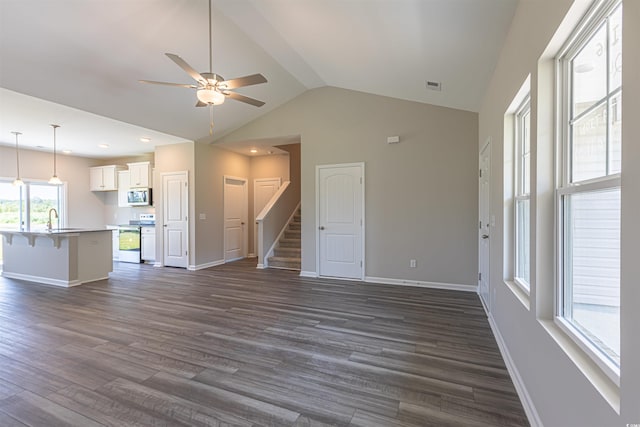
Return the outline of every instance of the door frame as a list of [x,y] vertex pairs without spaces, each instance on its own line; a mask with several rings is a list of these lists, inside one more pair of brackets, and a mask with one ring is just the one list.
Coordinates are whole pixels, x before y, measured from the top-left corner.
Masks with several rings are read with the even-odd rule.
[[246,258],[248,251],[248,230],[247,232],[248,224],[248,178],[232,176],[230,175],[223,175],[223,219],[222,223],[223,227],[223,259],[225,263],[227,262],[226,257],[226,228],[225,223],[227,215],[226,216],[225,190],[227,183],[225,182],[229,179],[244,182],[243,187],[244,187],[243,208],[243,219],[245,228],[243,234],[243,241],[242,258]]
[[278,181],[278,190],[282,185],[282,177],[274,177],[272,178],[255,178],[253,181],[253,221],[254,253],[253,255],[257,257],[258,256],[258,252],[257,248],[258,244],[258,224],[255,220],[260,212],[256,212],[255,206],[256,198],[256,191],[257,183],[265,181]]
[[[485,278],[487,290],[487,300],[483,298],[480,285],[480,277],[478,281],[477,292],[480,300],[487,314],[491,314],[491,235],[489,238],[485,255],[487,259],[486,264],[488,268],[486,272],[482,272],[483,265],[482,250],[482,237],[483,231],[479,226],[477,235],[478,249],[478,273],[485,273]],[[488,137],[479,152],[479,170],[481,170],[483,154],[487,150],[489,165],[489,173],[487,183],[488,183],[487,208],[488,221],[487,225],[491,232],[491,202],[492,188],[491,183],[492,139]],[[478,225],[482,217],[482,195],[481,178],[479,175],[478,180]]]
[[366,248],[365,244],[366,228],[365,211],[366,213],[365,196],[365,189],[366,179],[364,162],[356,162],[354,163],[328,164],[322,165],[316,165],[315,178],[315,202],[316,206],[315,219],[315,239],[316,261],[316,277],[321,277],[320,272],[320,187],[320,170],[344,167],[360,167],[362,179],[361,194],[362,217],[361,238],[361,253],[362,264],[359,278],[336,278],[344,280],[364,281],[366,268]]
[[158,256],[158,233],[156,233],[156,263],[153,265],[160,266],[166,266],[165,258],[166,254],[165,245],[165,233],[166,227],[164,227],[166,219],[164,216],[166,201],[164,195],[165,190],[164,185],[164,178],[165,176],[182,174],[185,178],[186,184],[185,201],[187,217],[186,234],[186,240],[185,244],[187,251],[187,263],[185,268],[189,269],[191,257],[190,242],[190,226],[191,228],[189,197],[190,188],[189,177],[189,171],[185,170],[181,171],[165,172],[160,174],[160,178],[162,205],[161,207],[162,211],[162,229],[160,233],[161,237],[162,260],[162,264],[159,264]]

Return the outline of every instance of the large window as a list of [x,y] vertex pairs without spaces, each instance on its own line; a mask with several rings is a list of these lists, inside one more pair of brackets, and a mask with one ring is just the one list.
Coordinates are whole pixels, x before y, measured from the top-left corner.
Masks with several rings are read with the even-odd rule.
[[530,100],[528,96],[515,114],[515,190],[514,195],[515,217],[515,269],[514,280],[528,292],[530,280]]
[[622,5],[619,1],[600,1],[559,58],[562,107],[562,134],[560,174],[558,186],[558,291],[557,320],[613,379],[619,379],[620,353],[620,209],[621,135]]
[[[31,230],[44,229],[47,223],[50,209],[55,208],[59,214],[59,225],[63,225],[65,216],[63,211],[64,199],[63,194],[65,186],[51,185],[46,183],[28,182],[23,186],[19,187],[14,186],[11,181],[0,180],[0,229],[20,229]],[[2,262],[2,247],[0,243],[0,265]],[[53,226],[57,227],[58,223],[54,221]]]

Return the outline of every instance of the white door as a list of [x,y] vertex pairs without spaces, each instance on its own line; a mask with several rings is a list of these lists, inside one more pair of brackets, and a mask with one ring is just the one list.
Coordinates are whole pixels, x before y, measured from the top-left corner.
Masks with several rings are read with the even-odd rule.
[[343,165],[317,166],[318,198],[318,253],[319,275],[324,276],[344,278],[364,279],[364,234],[363,230],[364,222],[364,164],[349,164]]
[[478,235],[479,243],[479,263],[478,292],[488,312],[490,312],[489,284],[490,272],[490,171],[490,162],[491,158],[490,143],[489,141],[480,153],[479,168],[479,231]]
[[247,238],[247,226],[248,202],[247,179],[243,178],[224,177],[224,253],[226,262],[240,259],[246,256]]
[[[260,213],[280,187],[281,183],[281,178],[267,178],[263,179],[254,179],[254,219],[257,218]],[[258,236],[258,225],[254,223],[254,251],[257,256]]]
[[178,172],[174,173],[162,173],[163,209],[164,247],[164,253],[163,262],[165,266],[180,267],[186,268],[188,264],[188,183],[187,172]]

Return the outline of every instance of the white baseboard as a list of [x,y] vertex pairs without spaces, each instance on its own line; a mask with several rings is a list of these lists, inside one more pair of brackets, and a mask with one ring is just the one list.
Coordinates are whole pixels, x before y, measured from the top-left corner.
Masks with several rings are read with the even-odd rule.
[[257,256],[253,253],[249,253],[247,256],[247,258],[254,258]]
[[[84,283],[79,280],[74,280],[70,281],[30,275],[26,274],[6,272],[3,271],[1,275],[4,277],[14,279],[27,281],[56,286],[61,287],[71,287],[80,285]],[[95,280],[103,280],[102,278]],[[108,279],[108,277],[104,278],[104,279]]]
[[203,269],[217,266],[225,264],[225,260],[218,260],[211,262],[202,264],[194,265],[190,265],[186,268],[191,271],[195,271]]
[[300,277],[317,278],[318,276],[318,274],[314,271],[301,271],[299,275]]
[[408,286],[431,288],[450,290],[470,292],[477,292],[477,286],[435,282],[431,282],[411,280],[397,279],[369,276],[365,276],[364,281],[370,283],[376,283],[393,285]]
[[152,265],[155,267],[163,267],[163,266],[162,262],[157,261]]
[[258,269],[264,269],[266,268],[265,264],[258,263],[256,267]]
[[543,424],[536,410],[532,400],[509,352],[505,342],[491,314],[489,314],[488,319],[490,326],[499,348],[511,378],[528,419],[531,427],[543,427]]

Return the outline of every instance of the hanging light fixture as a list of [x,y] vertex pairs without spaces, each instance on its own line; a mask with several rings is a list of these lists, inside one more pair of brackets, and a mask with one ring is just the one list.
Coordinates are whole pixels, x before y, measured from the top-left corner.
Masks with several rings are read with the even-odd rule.
[[16,178],[13,182],[14,187],[15,186],[21,186],[25,183],[21,180],[20,175],[19,155],[18,136],[21,135],[21,132],[13,131],[15,132],[10,132],[15,135],[16,141]]
[[62,181],[58,178],[57,174],[56,153],[56,129],[61,126],[58,125],[52,124],[51,125],[53,129],[53,140],[54,144],[53,153],[53,176],[49,179],[48,183],[50,184],[57,185],[61,185]]

